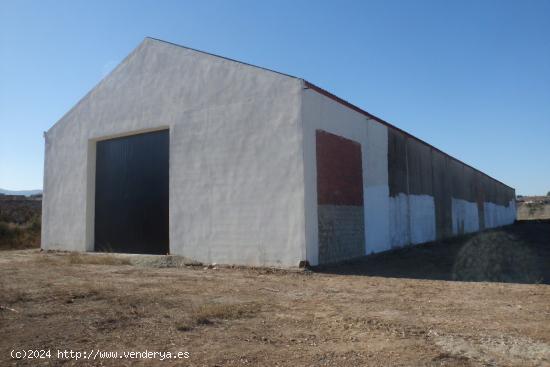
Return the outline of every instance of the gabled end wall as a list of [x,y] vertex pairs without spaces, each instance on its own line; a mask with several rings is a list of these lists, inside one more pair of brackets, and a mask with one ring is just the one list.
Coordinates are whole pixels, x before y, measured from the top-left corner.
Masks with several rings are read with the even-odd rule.
[[304,256],[304,194],[302,148],[300,120],[301,80],[292,77],[157,40],[147,39],[46,133],[42,244],[43,249],[93,251],[93,239],[96,143],[100,140],[168,128],[170,136],[169,193],[170,253],[184,256],[207,263],[278,266],[283,267],[297,266]]

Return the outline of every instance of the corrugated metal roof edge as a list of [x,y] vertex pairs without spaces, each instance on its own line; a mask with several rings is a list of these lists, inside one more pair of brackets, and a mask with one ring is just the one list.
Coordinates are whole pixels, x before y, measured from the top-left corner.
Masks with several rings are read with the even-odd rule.
[[419,142],[465,166],[470,168],[494,181],[515,191],[516,189],[494,178],[482,171],[456,158],[421,139],[407,132],[384,120],[335,95],[320,87],[304,79],[304,86],[317,92],[335,101],[364,115],[369,118],[374,120],[388,127],[398,131],[406,136]]

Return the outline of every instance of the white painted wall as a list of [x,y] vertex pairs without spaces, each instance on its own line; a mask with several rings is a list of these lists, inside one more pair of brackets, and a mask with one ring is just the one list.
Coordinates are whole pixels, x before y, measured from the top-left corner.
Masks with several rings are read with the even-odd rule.
[[305,89],[302,94],[302,119],[304,146],[305,203],[306,225],[305,229],[306,243],[306,258],[311,265],[318,265],[317,183],[316,178],[316,138],[315,131],[320,129],[360,143],[362,151],[365,219],[365,253],[382,251],[389,248],[389,200],[387,152],[387,127],[375,121],[369,120],[363,115],[329,98],[310,89]]
[[436,229],[435,206],[434,198],[429,195],[407,195],[403,193],[399,193],[396,197],[390,197],[390,248],[397,248],[412,244],[419,244],[436,240]]
[[363,190],[364,198],[365,222],[366,254],[384,251],[390,249],[390,207],[388,177],[388,128],[380,123],[371,119],[367,119],[367,134],[364,149],[366,153],[364,168],[364,186]]
[[102,139],[164,128],[170,128],[170,252],[206,262],[254,265],[295,266],[305,257],[304,218],[304,186],[300,95],[302,90],[301,80],[152,39],[147,39],[58,122],[46,133],[42,248],[85,251],[93,250],[93,216],[95,164],[95,142]]
[[464,200],[460,199],[452,198],[452,230],[455,235],[475,232],[479,230],[479,217],[477,203]]
[[434,198],[429,195],[409,195],[410,215],[410,226],[411,234],[410,243],[417,244],[433,241],[436,239],[436,229],[435,206]]
[[506,207],[504,206],[488,202],[484,203],[484,210],[485,228],[494,228],[499,226],[511,224],[515,221],[516,217],[516,210],[515,201],[511,200]]
[[404,246],[410,242],[410,231],[408,199],[408,195],[400,192],[397,196],[389,198],[390,206],[390,244],[391,248],[396,248]]

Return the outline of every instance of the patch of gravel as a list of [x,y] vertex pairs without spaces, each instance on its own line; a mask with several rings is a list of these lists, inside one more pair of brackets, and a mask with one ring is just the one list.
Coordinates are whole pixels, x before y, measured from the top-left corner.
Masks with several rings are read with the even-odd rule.
[[433,342],[444,351],[452,355],[477,360],[492,365],[514,365],[531,366],[548,365],[550,362],[550,345],[540,342],[534,341],[525,337],[516,337],[510,336],[471,338],[461,336],[445,335],[435,337]]
[[202,263],[193,260],[183,256],[171,255],[155,255],[135,254],[96,252],[70,252],[64,251],[48,250],[45,253],[51,256],[62,258],[68,258],[71,256],[77,256],[81,258],[83,263],[86,263],[86,258],[90,258],[90,263],[93,264],[92,258],[95,257],[116,259],[129,262],[129,265],[141,267],[162,268],[179,268],[189,266],[202,266]]
[[174,255],[144,255],[122,254],[110,254],[113,256],[123,256],[130,260],[131,265],[136,266],[146,267],[161,268],[179,268],[187,266],[201,266],[201,263],[190,259],[186,257]]

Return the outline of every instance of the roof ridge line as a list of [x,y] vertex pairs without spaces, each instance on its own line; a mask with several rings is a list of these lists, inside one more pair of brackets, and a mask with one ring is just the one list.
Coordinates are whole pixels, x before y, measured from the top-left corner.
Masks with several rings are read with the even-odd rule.
[[163,43],[182,48],[196,52],[226,60],[252,67],[267,71],[288,77],[296,79],[303,79],[296,76],[281,72],[271,69],[253,64],[235,59],[223,56],[209,52],[197,49],[179,44],[148,36],[146,36],[145,39],[149,39],[154,41]]

